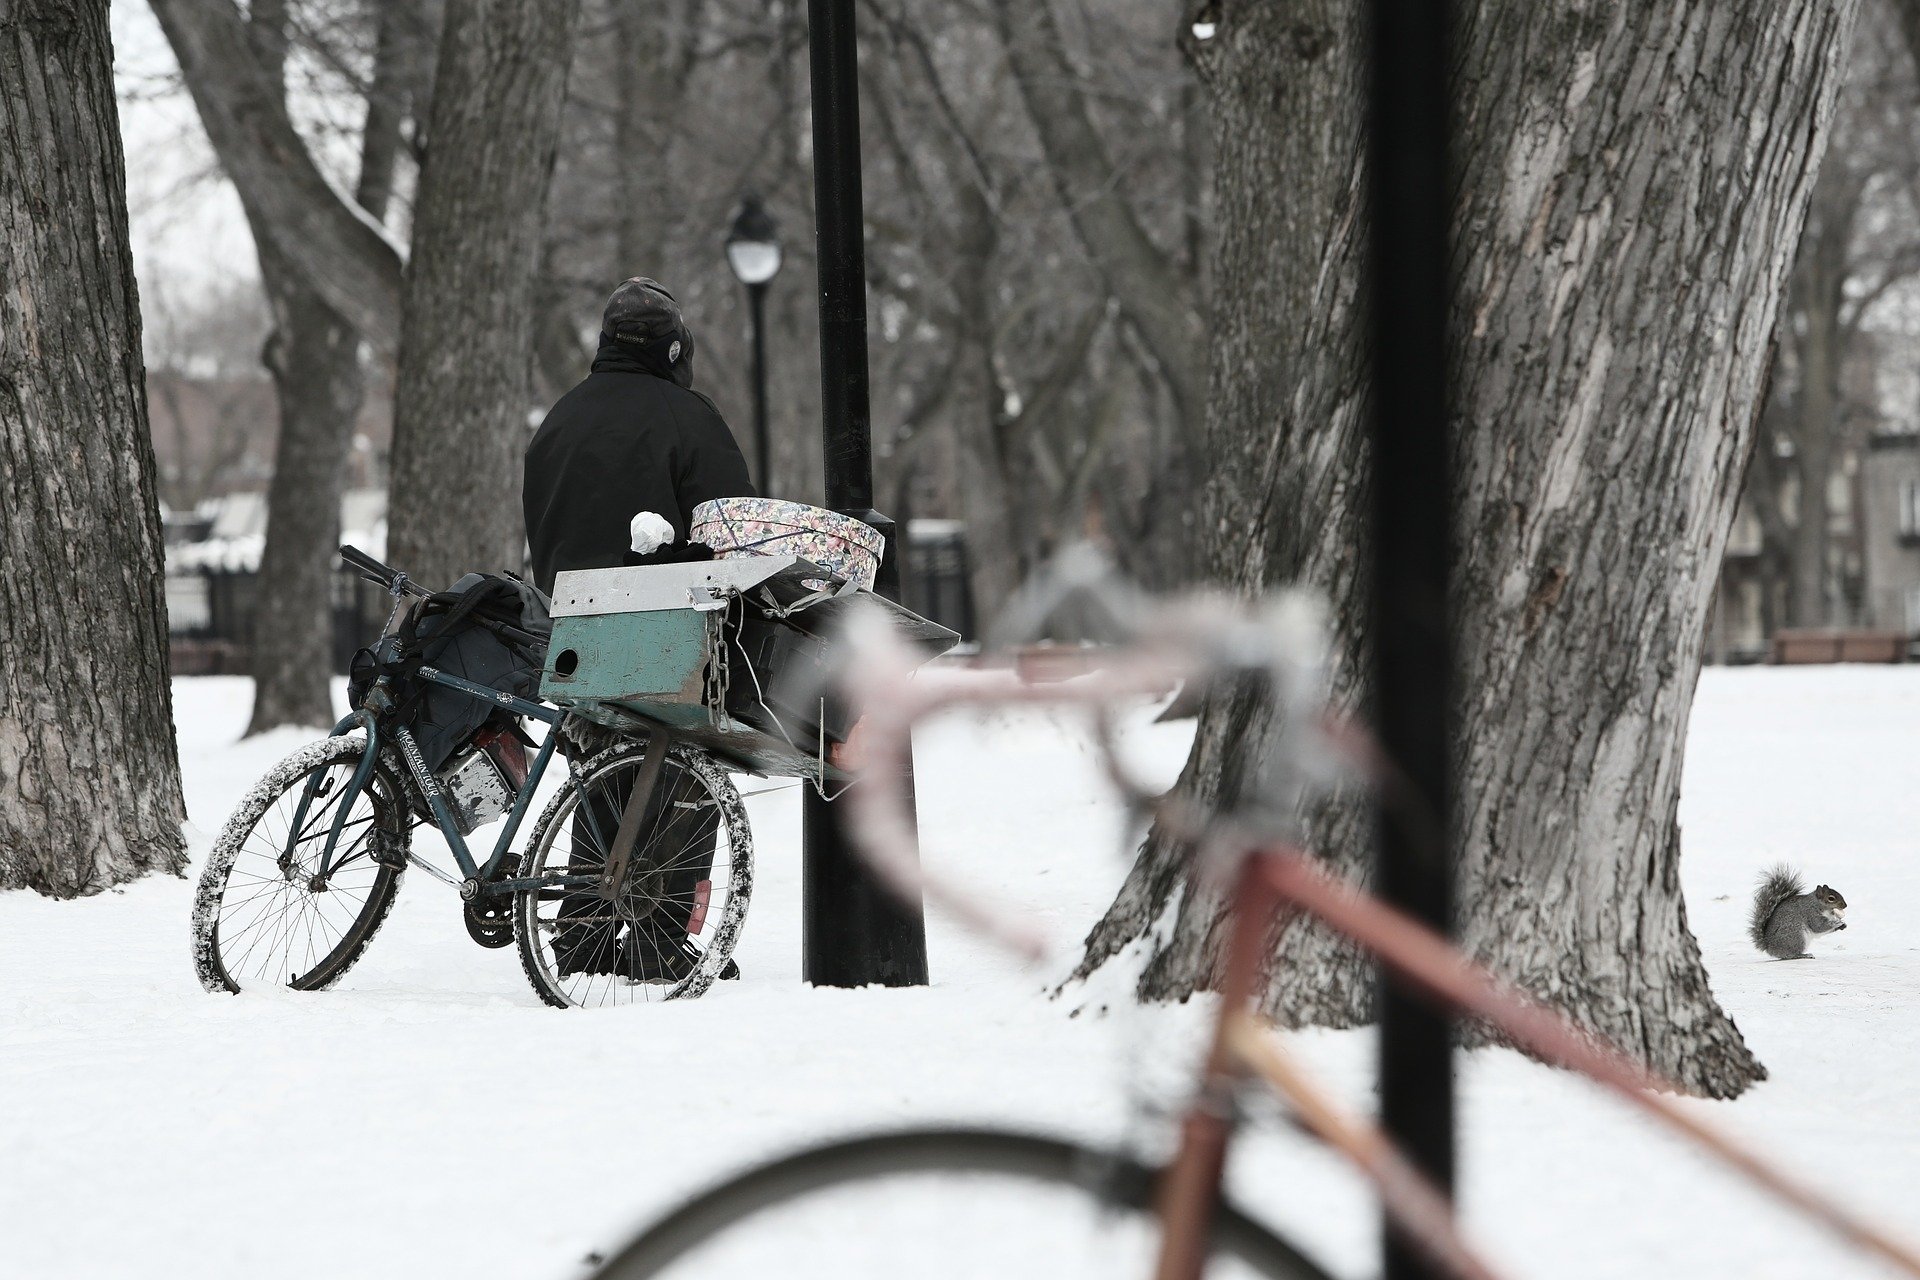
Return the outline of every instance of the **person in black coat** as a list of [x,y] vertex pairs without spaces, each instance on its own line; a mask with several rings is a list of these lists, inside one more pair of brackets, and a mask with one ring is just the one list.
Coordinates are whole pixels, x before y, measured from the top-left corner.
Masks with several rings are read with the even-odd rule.
[[[616,288],[606,308],[598,351],[587,378],[557,401],[528,445],[522,501],[536,584],[550,595],[559,571],[687,560],[710,553],[686,542],[694,507],[713,498],[754,495],[742,453],[713,401],[692,388],[693,338],[672,295],[651,279],[633,277]],[[552,942],[560,975],[617,973],[634,982],[671,983],[687,975],[695,959],[685,928],[715,853],[712,827],[681,820],[702,791],[671,761],[664,767],[639,829],[652,836],[634,857],[661,859],[665,876],[648,878],[638,864],[635,883],[658,883],[658,900],[627,904],[625,924],[610,924],[602,902],[589,893],[562,900],[559,915],[581,921],[557,932]],[[603,867],[632,783],[617,781],[592,791],[574,820],[569,866],[582,872]]]
[[[686,541],[695,505],[715,498],[754,495],[743,454],[714,402],[692,387],[693,338],[672,295],[651,279],[633,277],[614,290],[604,316],[598,351],[588,377],[556,402],[533,437],[524,460],[523,505],[536,585],[550,595],[557,572],[693,558]],[[671,526],[671,542],[640,556],[632,550],[636,515],[655,512]]]

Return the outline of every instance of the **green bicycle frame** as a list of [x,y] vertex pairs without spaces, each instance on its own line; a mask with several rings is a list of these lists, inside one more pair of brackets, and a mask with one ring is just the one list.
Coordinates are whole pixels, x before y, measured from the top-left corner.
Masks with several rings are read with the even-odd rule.
[[[492,882],[492,878],[506,857],[559,741],[555,728],[565,713],[432,668],[422,667],[417,677],[547,724],[550,729],[517,796],[491,854],[484,866],[478,863],[454,821],[437,778],[426,770],[407,730],[398,730],[403,759],[429,805],[434,821],[474,891],[463,890],[463,896],[515,891],[539,886],[568,885],[574,878],[591,885],[595,876],[552,878],[532,877]],[[360,726],[366,732],[367,748],[340,799],[314,879],[323,884],[331,872],[339,840],[351,807],[372,776],[383,745],[375,713],[364,706],[336,724],[331,734],[336,737]],[[315,774],[308,782],[290,828],[284,856],[291,859],[305,829],[308,808],[317,797],[323,774]],[[368,702],[386,701],[384,677],[369,694]],[[439,878],[453,882],[437,868],[410,854],[411,860]]]

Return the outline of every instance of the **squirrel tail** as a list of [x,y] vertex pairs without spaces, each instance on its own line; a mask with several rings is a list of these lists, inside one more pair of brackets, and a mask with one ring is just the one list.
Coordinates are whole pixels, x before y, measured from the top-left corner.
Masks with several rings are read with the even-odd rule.
[[1804,885],[1798,874],[1786,863],[1776,865],[1764,874],[1756,891],[1749,920],[1749,934],[1755,946],[1763,951],[1767,950],[1766,929],[1775,909],[1784,901],[1799,896],[1805,892]]

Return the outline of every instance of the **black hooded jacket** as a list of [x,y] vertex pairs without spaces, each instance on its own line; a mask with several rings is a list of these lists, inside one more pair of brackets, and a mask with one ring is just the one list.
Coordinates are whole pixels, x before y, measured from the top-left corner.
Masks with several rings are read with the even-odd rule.
[[663,562],[686,558],[685,548],[675,545],[641,558],[630,551],[630,523],[636,512],[653,511],[673,523],[677,544],[685,542],[694,506],[714,498],[753,495],[743,455],[716,406],[704,395],[678,383],[660,354],[603,336],[589,376],[557,402],[533,437],[525,457],[523,503],[534,572],[539,589],[551,593],[558,571]]

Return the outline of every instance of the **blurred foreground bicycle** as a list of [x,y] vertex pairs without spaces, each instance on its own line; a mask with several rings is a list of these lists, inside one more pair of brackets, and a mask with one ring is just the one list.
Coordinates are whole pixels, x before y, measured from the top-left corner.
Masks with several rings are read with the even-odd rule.
[[[937,1128],[852,1137],[779,1158],[697,1194],[611,1254],[593,1273],[602,1280],[790,1274],[806,1259],[834,1276],[1155,1277],[1160,1280],[1249,1275],[1318,1280],[1331,1275],[1307,1253],[1221,1196],[1228,1146],[1250,1090],[1263,1085],[1284,1103],[1289,1118],[1339,1153],[1368,1182],[1399,1229],[1448,1275],[1488,1280],[1496,1273],[1459,1231],[1449,1201],[1371,1121],[1343,1109],[1300,1065],[1255,1006],[1269,939],[1284,921],[1303,913],[1352,940],[1437,1008],[1485,1023],[1522,1051],[1595,1080],[1828,1229],[1909,1275],[1920,1277],[1920,1253],[1758,1157],[1676,1103],[1658,1079],[1465,958],[1436,933],[1322,871],[1291,839],[1291,818],[1300,802],[1339,777],[1338,761],[1379,783],[1384,772],[1359,732],[1326,711],[1322,629],[1311,601],[1284,595],[1252,608],[1211,596],[1158,605],[1135,596],[1084,555],[1068,559],[1026,603],[1034,616],[1070,599],[1128,636],[1098,670],[1070,682],[1034,685],[1008,670],[929,669],[918,674],[887,626],[858,624],[848,634],[847,683],[865,719],[848,748],[862,780],[848,791],[863,853],[890,884],[925,896],[1024,957],[1039,958],[1042,939],[1017,919],[920,869],[911,819],[899,785],[914,723],[962,707],[1050,706],[1086,709],[1105,770],[1136,813],[1166,822],[1193,852],[1193,876],[1227,889],[1228,945],[1209,1049],[1180,1123],[1177,1150],[1165,1164],[1030,1134],[987,1129]],[[1196,813],[1133,776],[1117,746],[1114,711],[1185,680],[1206,689],[1233,680],[1261,681],[1272,694],[1275,727],[1253,804],[1217,814]]]

